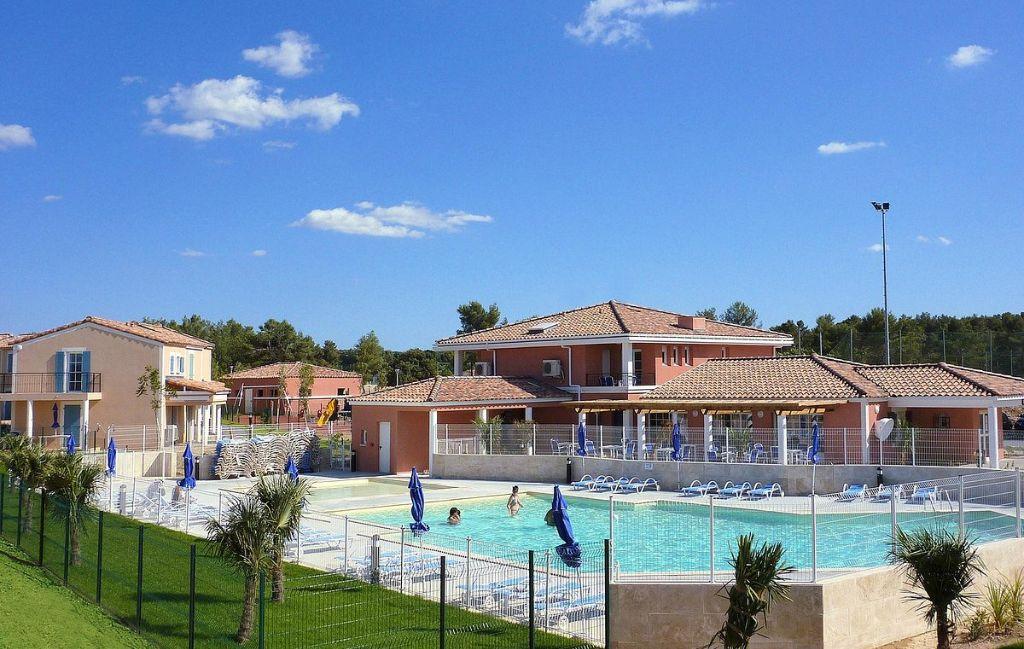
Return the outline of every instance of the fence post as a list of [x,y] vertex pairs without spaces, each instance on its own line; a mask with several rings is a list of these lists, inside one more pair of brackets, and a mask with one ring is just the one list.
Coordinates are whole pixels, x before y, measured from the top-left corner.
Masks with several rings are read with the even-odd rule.
[[533,453],[536,455],[538,451],[536,440],[536,424],[531,424],[532,432],[532,441]]
[[964,505],[964,494],[965,490],[964,483],[964,476],[960,475],[958,478],[958,519],[960,535],[964,536],[966,532],[965,528]]
[[259,588],[258,595],[259,599],[258,606],[258,649],[265,649],[265,575],[261,570],[259,578]]
[[466,559],[465,582],[465,586],[464,590],[465,594],[465,602],[468,606],[470,602],[471,594],[471,572],[470,567],[471,545],[472,541],[471,537],[467,537],[466,542]]
[[188,641],[188,649],[194,649],[195,645],[195,627],[196,605],[196,545],[194,542],[190,547],[189,597]]
[[24,488],[23,482],[19,480],[18,502],[16,526],[16,545],[20,547],[22,534],[23,524],[22,518],[23,514]]
[[8,477],[6,473],[0,475],[0,498],[0,534],[2,534],[4,526],[5,499],[5,495],[8,489]]
[[545,553],[545,581],[544,590],[545,588],[544,603],[545,617],[543,625],[546,630],[550,627],[550,610],[551,576],[551,553],[549,549]]
[[404,593],[404,575],[405,543],[405,528],[403,525],[400,529],[400,560],[399,583],[399,592]]
[[71,527],[70,512],[69,512],[65,519],[65,523],[63,569],[63,582],[65,586],[67,586],[69,577],[70,557],[70,545]]
[[138,629],[141,633],[142,627],[143,584],[144,552],[144,525],[140,524],[138,531],[137,556],[137,581],[136,604],[136,620]]
[[1021,505],[1021,472],[1020,467],[1016,467],[1015,472],[1015,508],[1016,522],[1015,529],[1017,538],[1022,538]]
[[811,517],[812,521],[811,534],[811,546],[812,582],[817,582],[817,526],[816,503],[815,495],[813,493],[810,495],[811,505]]
[[535,649],[535,558],[535,550],[528,550],[528,567],[529,571],[528,582],[528,591],[529,599],[528,603],[529,611],[528,615],[529,623],[528,643],[529,649]]
[[97,551],[96,598],[97,605],[101,603],[102,594],[103,558],[104,519],[104,511],[98,512],[98,528]]
[[39,566],[43,566],[44,554],[44,536],[45,514],[47,499],[47,495],[45,489],[41,493],[41,500],[39,526],[39,541],[38,562]]
[[446,604],[446,583],[447,579],[446,560],[446,556],[441,554],[440,561],[440,581],[439,614],[439,649],[445,649],[446,631],[446,625],[445,612]]
[[605,617],[604,624],[605,642],[604,646],[608,649],[611,645],[610,635],[611,629],[611,601],[610,586],[611,582],[610,578],[611,566],[611,544],[610,539],[605,539],[604,546],[604,577]]
[[710,583],[715,581],[715,538],[714,529],[715,525],[714,498],[709,492],[709,557],[710,561],[709,566]]
[[911,436],[911,444],[912,462],[912,466],[917,466],[916,461],[916,429],[912,427],[910,430]]
[[344,540],[345,538],[343,553],[344,569],[346,573],[348,572],[349,538],[349,518],[346,514],[344,518]]
[[[146,430],[147,426],[144,424],[142,427],[142,442],[140,450],[144,452],[146,447]],[[143,456],[142,461],[144,465],[145,459]]]
[[896,485],[891,486],[892,491],[890,497],[891,525],[891,540],[895,542],[898,525],[897,518],[897,500]]
[[848,447],[848,429],[843,427],[843,439],[844,461],[844,465],[849,463],[847,451]]

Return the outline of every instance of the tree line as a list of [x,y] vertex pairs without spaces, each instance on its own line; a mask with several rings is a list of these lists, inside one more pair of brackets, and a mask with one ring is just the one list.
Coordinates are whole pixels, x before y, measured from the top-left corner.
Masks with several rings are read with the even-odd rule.
[[[453,353],[419,348],[387,350],[374,331],[366,332],[352,348],[342,348],[331,338],[318,342],[286,320],[269,319],[257,328],[233,319],[215,322],[194,314],[178,320],[149,320],[214,343],[213,372],[215,377],[264,364],[298,361],[359,372],[366,382],[387,386],[453,373]],[[890,352],[892,363],[945,362],[1019,376],[1024,375],[1024,312],[995,315],[952,316],[927,314],[890,316]],[[871,364],[884,362],[884,315],[882,309],[873,309],[864,315],[851,315],[841,320],[826,312],[811,322],[788,320],[769,328],[793,336],[794,346],[781,352],[785,354],[818,353]],[[498,305],[471,301],[456,307],[461,324],[456,333],[468,333],[507,323]],[[695,315],[746,326],[764,326],[756,309],[738,300],[720,311],[712,307],[698,311]]]

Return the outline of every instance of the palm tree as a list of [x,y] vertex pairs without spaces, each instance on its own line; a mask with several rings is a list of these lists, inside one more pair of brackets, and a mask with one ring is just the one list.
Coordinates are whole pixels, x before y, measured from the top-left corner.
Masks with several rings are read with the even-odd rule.
[[736,549],[729,562],[734,570],[734,581],[723,589],[727,593],[723,597],[729,601],[726,622],[709,643],[709,648],[719,640],[726,649],[746,649],[749,645],[751,638],[767,625],[767,615],[775,602],[788,599],[789,586],[783,581],[795,568],[783,562],[784,548],[781,543],[765,544],[755,547],[753,534],[738,536]]
[[964,535],[947,530],[923,528],[908,532],[898,527],[888,552],[889,561],[903,568],[907,574],[912,590],[907,591],[907,600],[918,602],[929,624],[935,622],[937,630],[937,649],[949,649],[956,620],[967,611],[975,596],[970,591],[976,577],[983,574],[982,562],[972,541]]
[[306,504],[310,488],[307,480],[303,479],[294,482],[288,475],[279,475],[269,478],[262,478],[256,486],[256,494],[266,510],[272,535],[273,554],[271,571],[272,581],[272,602],[284,602],[284,552],[286,543],[296,538],[299,530],[302,511]]
[[272,564],[273,547],[272,540],[273,534],[266,509],[260,499],[254,494],[247,494],[232,499],[223,524],[214,518],[207,522],[208,541],[214,553],[228,561],[231,566],[245,578],[243,608],[236,639],[239,644],[245,643],[251,636],[253,625],[253,617],[260,577],[268,571]]
[[10,454],[7,463],[12,474],[18,478],[21,486],[20,494],[23,515],[22,530],[27,531],[30,527],[32,504],[31,491],[43,486],[48,467],[54,455],[29,442],[14,449]]
[[85,462],[80,454],[60,454],[51,461],[44,482],[46,489],[53,495],[60,499],[62,505],[50,509],[54,518],[69,524],[70,548],[71,562],[76,565],[81,563],[80,534],[94,511],[89,505],[104,482],[104,470],[99,465]]

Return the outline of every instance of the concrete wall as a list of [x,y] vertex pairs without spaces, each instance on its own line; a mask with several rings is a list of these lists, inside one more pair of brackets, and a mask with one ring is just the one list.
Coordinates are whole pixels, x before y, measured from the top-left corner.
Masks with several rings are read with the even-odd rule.
[[[738,464],[683,462],[644,462],[597,458],[573,457],[573,478],[578,479],[585,474],[602,474],[657,479],[663,490],[674,490],[695,480],[703,482],[714,480],[723,486],[726,481],[739,482],[779,483],[788,495],[805,495],[811,492],[812,470],[811,466],[784,466],[761,464]],[[447,478],[520,480],[526,482],[565,482],[565,456],[435,455],[435,472],[442,466],[444,473],[437,476]],[[815,493],[838,493],[847,484],[864,483],[875,487],[877,465],[820,465],[815,472]],[[993,469],[973,467],[929,467],[885,466],[883,470],[885,484],[906,483],[968,475],[991,473]]]
[[[794,584],[790,592],[791,600],[778,605],[769,616],[765,637],[756,637],[751,644],[752,649],[870,649],[925,633],[929,628],[913,604],[905,599],[905,576],[894,567],[883,567],[831,579],[815,584]],[[722,584],[649,584],[632,583],[611,585],[611,645],[612,649],[704,647],[723,622],[727,603],[720,595]],[[978,551],[985,564],[986,575],[977,580],[976,591],[981,592],[989,581],[1004,579],[1024,568],[1024,540],[1015,539],[983,545]]]
[[436,455],[434,459],[434,477],[453,479],[501,480],[531,482],[564,483],[566,475],[566,458],[561,456],[461,455]]

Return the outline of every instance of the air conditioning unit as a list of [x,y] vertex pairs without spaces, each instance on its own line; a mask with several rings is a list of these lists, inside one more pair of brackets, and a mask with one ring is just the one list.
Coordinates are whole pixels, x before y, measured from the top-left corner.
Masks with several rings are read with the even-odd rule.
[[478,376],[489,376],[492,374],[491,370],[491,366],[490,362],[475,362],[474,364],[473,375]]
[[556,360],[543,360],[543,376],[548,377],[562,377],[562,368],[560,360],[554,359]]

